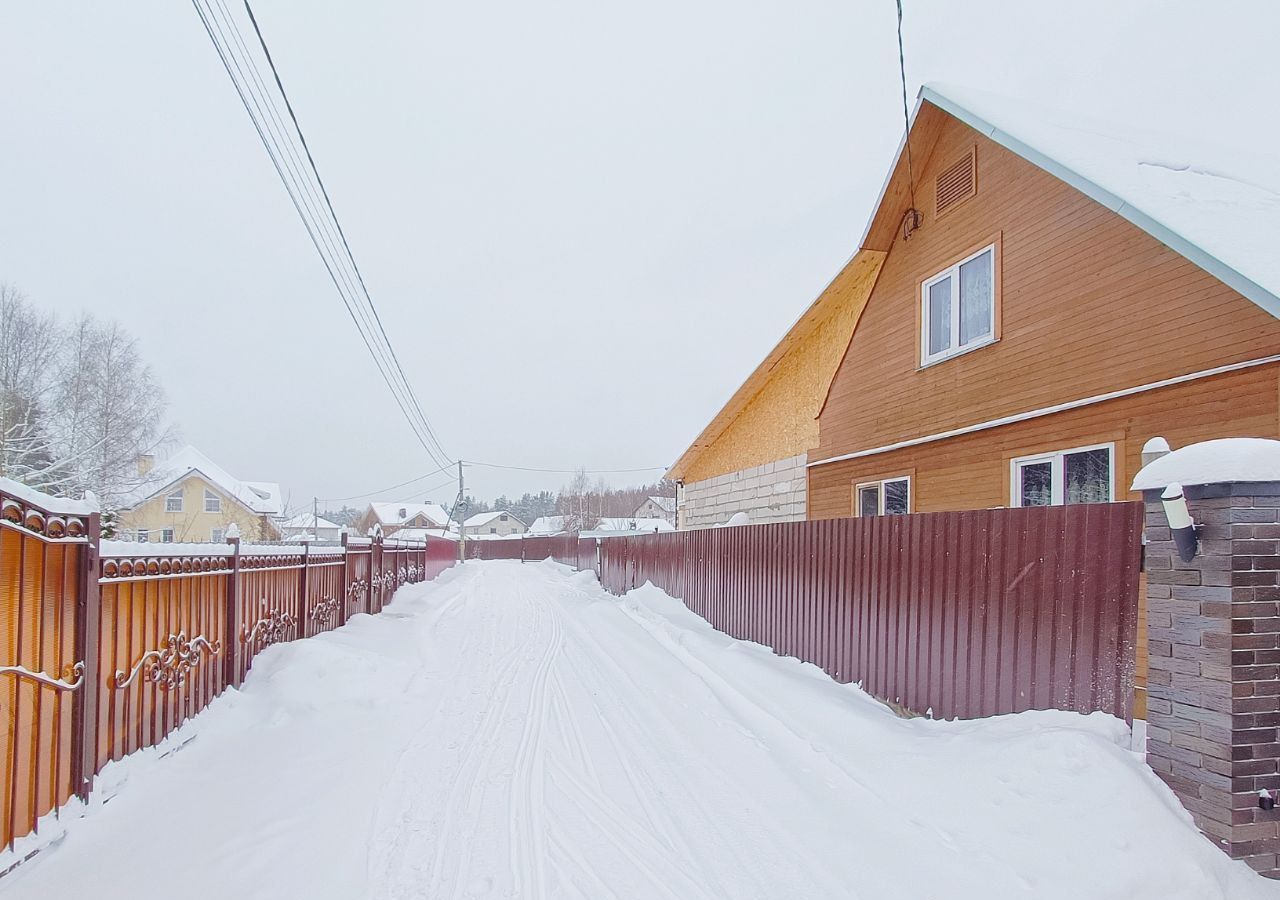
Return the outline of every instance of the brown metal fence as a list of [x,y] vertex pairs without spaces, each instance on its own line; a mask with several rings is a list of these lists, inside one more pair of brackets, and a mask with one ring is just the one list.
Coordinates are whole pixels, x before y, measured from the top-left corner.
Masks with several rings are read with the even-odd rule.
[[679,599],[719,630],[818,665],[840,682],[860,682],[869,693],[915,711],[943,718],[972,718],[1031,709],[1100,710],[1131,719],[1142,508],[1137,502],[797,522],[606,539],[600,542],[600,577],[604,588],[617,595],[650,581]]
[[116,544],[98,541],[99,517],[85,507],[20,489],[0,490],[0,701],[8,726],[0,734],[0,847],[37,830],[39,818],[58,809],[74,795],[87,797],[94,776],[106,763],[160,741],[230,685],[240,685],[255,656],[273,643],[314,636],[342,625],[352,614],[380,612],[399,585],[433,578],[456,561],[456,543],[433,538],[425,542],[346,540],[340,545],[249,545]]

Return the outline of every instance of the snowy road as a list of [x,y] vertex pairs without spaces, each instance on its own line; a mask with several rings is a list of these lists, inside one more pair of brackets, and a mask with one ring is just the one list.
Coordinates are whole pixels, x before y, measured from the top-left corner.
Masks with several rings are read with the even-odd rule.
[[431,584],[404,588],[388,611],[319,638],[272,648],[258,659],[243,691],[228,693],[168,743],[108,769],[88,815],[68,821],[65,840],[0,882],[0,898],[365,898],[949,898],[1159,898],[1278,897],[1280,889],[1230,862],[1197,834],[1165,790],[1126,749],[1127,729],[1108,717],[1035,714],[964,724],[900,720],[851,687],[835,685],[814,669],[723,637],[652,587],[611,599],[591,579],[548,564],[471,563]]

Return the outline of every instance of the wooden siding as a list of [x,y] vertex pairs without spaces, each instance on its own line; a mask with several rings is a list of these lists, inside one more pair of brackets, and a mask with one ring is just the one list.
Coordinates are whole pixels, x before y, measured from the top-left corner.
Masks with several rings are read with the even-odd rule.
[[[820,417],[820,444],[812,459],[837,456],[1201,370],[1280,352],[1280,322],[1192,263],[1084,195],[926,103],[915,131],[935,142],[911,144],[926,161],[917,170],[917,206],[932,209],[932,186],[938,173],[976,147],[978,193],[938,219],[928,218],[907,242],[897,235],[830,389]],[[999,340],[993,345],[919,369],[919,284],[973,249],[998,237],[1001,251]],[[902,209],[880,209],[869,235],[887,233],[881,224],[900,221]],[[885,203],[896,203],[903,192],[891,185]],[[814,509],[823,510],[830,501],[815,496]]]

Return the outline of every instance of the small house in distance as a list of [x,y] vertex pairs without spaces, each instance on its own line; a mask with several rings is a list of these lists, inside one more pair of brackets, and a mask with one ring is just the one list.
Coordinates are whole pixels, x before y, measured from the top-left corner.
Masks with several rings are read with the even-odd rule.
[[566,521],[568,517],[560,515],[538,517],[529,527],[526,533],[529,537],[542,536],[553,536],[567,533]]
[[278,526],[282,539],[287,541],[310,540],[325,542],[336,542],[340,540],[345,527],[322,517],[318,517],[311,513],[304,513],[279,521]]
[[647,519],[660,518],[665,519],[674,525],[676,517],[676,498],[665,496],[649,496],[641,503],[632,514],[633,518]]
[[380,526],[383,536],[390,536],[402,529],[443,529],[449,524],[449,514],[442,506],[432,503],[401,501],[381,501],[371,503],[356,524],[356,530],[362,534],[370,534],[375,525]]
[[124,538],[145,542],[224,542],[228,526],[235,523],[245,540],[275,540],[280,535],[273,519],[281,513],[281,490],[277,483],[244,481],[233,476],[196,448],[189,444],[158,464],[149,456],[139,457],[139,486],[121,503],[119,531]]
[[463,534],[467,537],[491,535],[501,537],[524,534],[528,529],[527,525],[510,512],[502,510],[495,510],[490,512],[478,513],[468,518],[463,524]]

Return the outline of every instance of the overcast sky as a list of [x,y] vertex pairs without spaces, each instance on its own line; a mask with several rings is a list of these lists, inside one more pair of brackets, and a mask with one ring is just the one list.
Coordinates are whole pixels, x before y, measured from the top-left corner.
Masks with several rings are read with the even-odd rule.
[[[853,252],[903,129],[893,0],[652,0],[643,4],[572,0],[479,2],[255,0],[256,11],[384,323],[444,447],[453,457],[529,467],[616,469],[670,465]],[[0,17],[0,274],[39,305],[69,317],[86,308],[125,323],[165,387],[180,434],[243,479],[281,481],[296,504],[363,493],[431,470],[360,342],[189,2],[172,1],[6,3]],[[1280,3],[905,1],[907,71],[912,102],[921,81],[945,80],[1038,100],[1050,105],[1255,147],[1280,146],[1274,91],[1280,82]],[[482,497],[560,486],[567,476],[469,468],[468,483]],[[447,501],[454,491],[440,475],[396,494]],[[616,483],[644,480],[643,474],[609,476]]]

